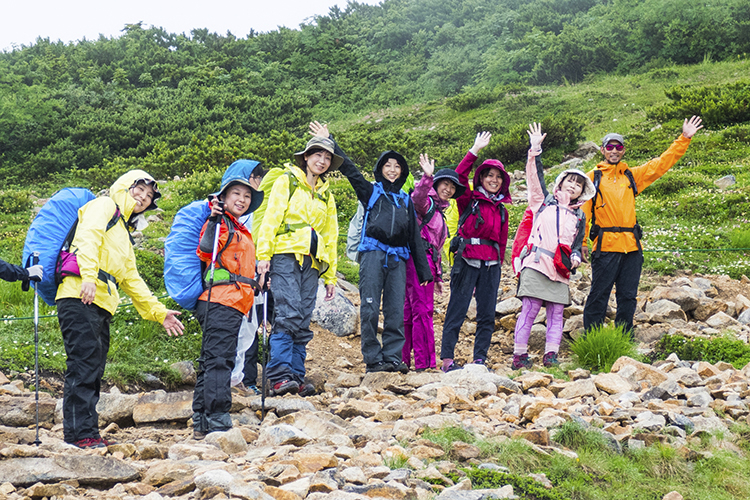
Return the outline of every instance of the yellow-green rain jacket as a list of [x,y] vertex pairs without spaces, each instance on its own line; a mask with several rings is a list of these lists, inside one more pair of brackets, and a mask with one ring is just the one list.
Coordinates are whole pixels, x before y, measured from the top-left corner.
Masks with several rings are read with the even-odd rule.
[[313,260],[313,266],[321,272],[325,284],[336,284],[338,226],[336,205],[333,194],[329,190],[329,182],[318,179],[314,192],[307,182],[306,174],[302,169],[287,162],[285,169],[293,175],[297,184],[290,199],[290,178],[286,175],[280,175],[275,181],[270,191],[264,195],[269,197],[268,204],[262,219],[257,227],[253,226],[253,236],[256,242],[256,261],[266,261],[276,254],[293,253],[301,265],[305,256],[310,255],[312,228],[318,235],[317,252]]
[[70,251],[76,253],[81,276],[66,276],[57,291],[56,300],[64,298],[79,298],[82,282],[96,283],[96,294],[93,303],[114,315],[119,303],[119,296],[117,287],[98,278],[100,269],[114,276],[119,286],[131,299],[136,309],[143,318],[163,323],[167,312],[166,307],[156,299],[140,276],[136,268],[136,261],[128,230],[121,219],[108,232],[106,228],[118,206],[123,217],[127,222],[133,213],[136,201],[129,193],[129,189],[139,180],[154,181],[152,177],[143,170],[133,170],[120,177],[111,187],[109,196],[96,198],[78,210],[78,224]]

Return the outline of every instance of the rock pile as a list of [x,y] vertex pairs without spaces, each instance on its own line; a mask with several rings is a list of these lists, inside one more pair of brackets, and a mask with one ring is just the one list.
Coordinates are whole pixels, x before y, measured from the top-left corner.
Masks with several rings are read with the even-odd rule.
[[[502,469],[501,464],[481,463],[479,447],[458,441],[448,450],[420,436],[428,428],[459,427],[494,440],[526,439],[537,453],[577,456],[555,442],[556,427],[571,419],[601,433],[615,452],[661,443],[671,446],[688,459],[700,458],[688,443],[722,433],[728,439],[732,422],[748,422],[750,364],[739,371],[726,363],[684,362],[673,355],[651,366],[623,356],[608,373],[593,375],[582,369],[571,370],[566,381],[545,373],[526,371],[512,380],[506,368],[493,371],[479,364],[445,374],[435,372],[348,374],[353,379],[342,385],[333,380],[323,382],[324,393],[307,399],[291,396],[267,399],[270,411],[262,423],[259,419],[260,398],[234,397],[232,414],[235,426],[231,431],[212,433],[203,441],[194,441],[189,426],[191,393],[155,391],[138,395],[104,393],[99,406],[104,438],[118,442],[102,449],[80,450],[62,442],[60,401],[48,395],[40,400],[41,446],[33,446],[35,413],[34,397],[21,385],[8,382],[21,393],[0,395],[0,499],[20,500],[30,498],[162,499],[237,498],[260,500],[336,499],[363,500],[375,497],[398,500],[408,499],[477,500],[484,498],[515,498],[512,485],[493,490],[472,490],[468,478],[453,484],[459,463]],[[542,475],[535,478],[542,484],[552,484]],[[724,448],[735,446],[726,440]]]

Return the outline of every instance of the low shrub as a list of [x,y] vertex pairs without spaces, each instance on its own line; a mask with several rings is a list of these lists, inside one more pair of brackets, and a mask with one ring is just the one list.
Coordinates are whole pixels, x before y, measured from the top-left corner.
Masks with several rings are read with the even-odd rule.
[[730,363],[738,369],[743,367],[750,362],[750,347],[742,341],[729,336],[710,339],[696,338],[689,338],[679,335],[665,335],[658,343],[656,349],[656,359],[664,359],[674,352],[681,360],[704,361],[711,363],[722,361]]
[[636,348],[628,332],[622,327],[609,324],[591,328],[586,335],[578,338],[571,344],[570,348],[581,366],[591,370],[608,372],[616,360],[623,356],[636,356]]
[[[532,478],[488,469],[471,468],[463,470],[471,481],[473,489],[493,489],[500,488],[506,485],[512,485],[514,494],[523,499],[532,500],[565,500],[569,498],[559,491],[555,490],[548,490],[540,483]],[[447,475],[451,480],[456,481],[461,480],[460,476],[456,473]]]

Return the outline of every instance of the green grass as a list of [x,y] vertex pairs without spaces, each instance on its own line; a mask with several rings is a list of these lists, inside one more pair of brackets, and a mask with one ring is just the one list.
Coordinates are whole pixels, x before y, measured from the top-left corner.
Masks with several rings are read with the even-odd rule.
[[[618,455],[609,449],[599,434],[574,423],[568,423],[561,427],[555,439],[558,443],[576,450],[578,458],[572,458],[558,453],[540,454],[527,442],[522,440],[494,439],[490,454],[482,458],[510,469],[509,474],[483,469],[469,468],[463,470],[472,481],[473,488],[497,488],[511,483],[520,499],[624,500],[647,499],[659,500],[669,491],[678,491],[687,500],[715,500],[744,499],[750,485],[750,460],[746,454],[738,455],[712,446],[717,440],[706,440],[708,455],[692,462],[685,459],[672,447],[658,444],[644,449],[630,450]],[[455,428],[445,428],[429,432],[433,441],[442,443],[454,436],[464,441],[472,439],[467,435],[468,431]],[[553,485],[553,490],[546,490],[525,476],[530,473],[544,473]],[[743,424],[732,428],[738,440],[745,438],[750,432],[750,426]],[[489,440],[473,436],[473,441],[481,448]],[[457,474],[447,475],[456,482],[461,479]]]
[[570,349],[574,354],[579,365],[590,370],[608,372],[616,360],[624,355],[632,357],[636,355],[635,345],[622,327],[610,324],[591,328],[586,335],[578,338],[570,345]]

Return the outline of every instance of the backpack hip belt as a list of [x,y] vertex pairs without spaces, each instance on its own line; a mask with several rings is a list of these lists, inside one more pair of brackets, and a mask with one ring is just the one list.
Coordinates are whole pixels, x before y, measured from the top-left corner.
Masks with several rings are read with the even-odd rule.
[[543,248],[536,245],[531,246],[530,254],[534,253],[534,263],[538,263],[542,254],[546,255],[554,259],[556,253]]
[[213,286],[224,285],[234,285],[239,288],[238,283],[248,284],[255,290],[260,291],[261,289],[256,280],[237,274],[229,272],[229,271],[223,268],[217,268],[214,272],[214,277]]
[[633,233],[637,245],[638,251],[642,251],[642,246],[640,241],[642,234],[642,229],[639,224],[636,223],[633,227],[620,227],[616,226],[610,227],[601,227],[596,225],[592,226],[592,233],[596,233],[597,241],[594,257],[598,257],[601,251],[603,236],[605,232],[622,233]]

